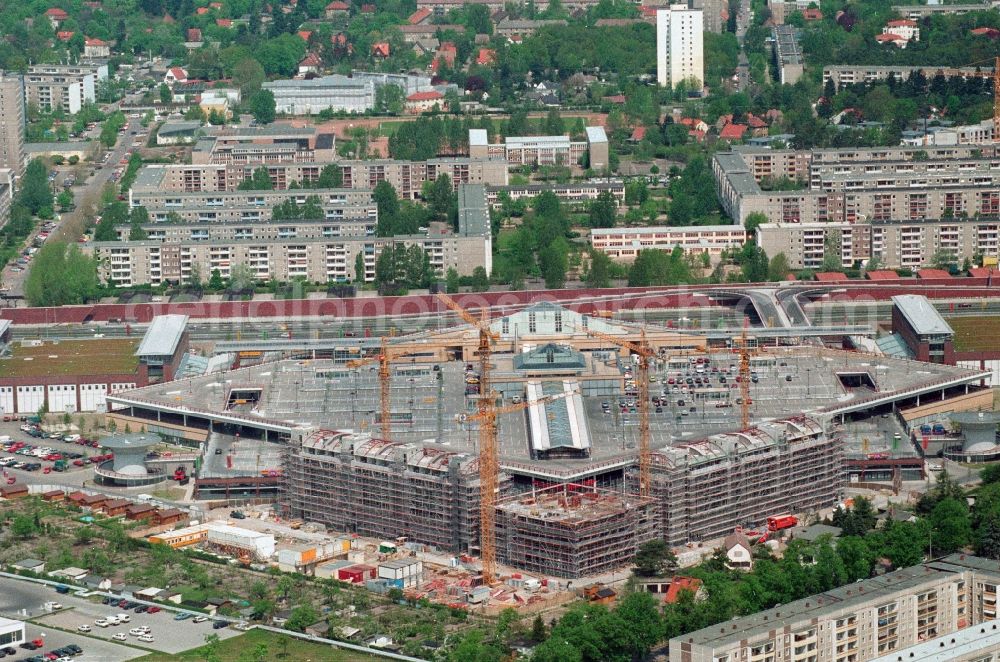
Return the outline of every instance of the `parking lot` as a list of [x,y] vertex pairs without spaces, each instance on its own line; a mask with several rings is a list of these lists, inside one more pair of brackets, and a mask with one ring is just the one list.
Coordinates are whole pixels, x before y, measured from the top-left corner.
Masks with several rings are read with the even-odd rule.
[[[147,651],[122,645],[106,640],[89,638],[84,635],[73,632],[64,632],[38,623],[26,622],[26,635],[28,640],[41,639],[45,642],[43,648],[33,651],[18,648],[16,656],[3,658],[7,660],[20,661],[71,644],[75,644],[81,647],[85,653],[73,659],[83,662],[106,662],[132,659],[147,654]],[[75,606],[77,602],[87,602],[73,596],[59,595],[55,591],[32,583],[0,577],[0,613],[5,617],[21,620],[34,617],[44,613],[43,604],[47,601],[56,601],[67,607]]]
[[[0,613],[7,617],[25,619],[19,610],[26,609],[34,622],[28,626],[28,638],[32,640],[39,632],[46,632],[44,651],[34,652],[19,650],[19,656],[13,659],[22,660],[38,653],[70,643],[75,643],[84,649],[84,655],[76,658],[85,662],[106,662],[110,660],[125,660],[142,655],[149,651],[158,651],[173,654],[203,645],[206,635],[214,633],[222,639],[238,636],[240,632],[231,628],[214,629],[212,620],[194,624],[193,619],[175,621],[173,611],[161,611],[155,614],[141,613],[101,604],[98,597],[82,598],[71,595],[61,595],[48,588],[17,580],[0,577]],[[129,623],[103,628],[94,626],[95,620],[122,613],[129,613]],[[154,641],[144,643],[128,633],[132,628],[148,626]],[[43,604],[47,601],[55,601],[63,605],[65,609],[45,615]],[[126,634],[127,642],[117,643],[111,638],[118,633]],[[78,633],[77,628],[81,625],[88,625],[92,630],[88,633]]]

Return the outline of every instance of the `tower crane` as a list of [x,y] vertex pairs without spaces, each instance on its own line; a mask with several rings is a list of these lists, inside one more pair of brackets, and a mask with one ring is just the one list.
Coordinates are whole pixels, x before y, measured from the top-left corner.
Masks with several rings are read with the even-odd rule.
[[349,361],[345,364],[351,368],[355,368],[375,363],[379,363],[380,401],[380,426],[382,438],[386,440],[391,440],[391,382],[390,363],[397,359],[420,350],[420,347],[391,347],[387,339],[384,335],[381,339],[379,355]]
[[[495,513],[499,490],[499,472],[497,452],[497,415],[523,410],[537,405],[541,405],[570,396],[575,392],[565,392],[551,396],[545,396],[533,401],[528,401],[499,407],[492,405],[496,398],[491,393],[487,398],[481,395],[477,412],[468,416],[465,420],[479,422],[480,456],[480,485],[481,489],[480,508],[480,544],[483,582],[486,586],[492,584],[496,578]],[[484,448],[491,448],[493,469],[484,475]]]
[[646,340],[645,331],[641,331],[639,344],[609,334],[588,329],[584,329],[587,335],[606,341],[639,356],[636,373],[639,420],[639,493],[641,497],[648,497],[650,492],[651,474],[651,460],[649,414],[650,397],[649,392],[649,376],[648,372],[650,360],[656,357],[656,353],[649,348]]
[[495,509],[498,495],[499,473],[498,443],[496,433],[496,416],[498,412],[494,404],[496,400],[491,388],[490,371],[491,345],[499,339],[499,335],[490,330],[488,314],[484,307],[479,320],[444,293],[438,293],[437,298],[467,322],[477,329],[479,337],[478,356],[480,365],[478,411],[472,418],[480,421],[479,436],[480,518],[480,550],[482,562],[484,583],[489,584],[494,581],[496,569],[495,526]]
[[737,340],[738,344],[737,348],[739,357],[739,378],[741,398],[741,430],[749,430],[749,410],[751,402],[750,394],[751,372],[751,357],[754,352],[749,343],[748,332],[749,319],[745,317],[741,334]]

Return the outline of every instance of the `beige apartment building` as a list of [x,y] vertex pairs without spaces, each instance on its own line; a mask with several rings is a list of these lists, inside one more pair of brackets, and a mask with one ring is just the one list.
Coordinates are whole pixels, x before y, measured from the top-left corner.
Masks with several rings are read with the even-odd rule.
[[[20,176],[25,163],[24,132],[25,120],[25,107],[22,78],[16,75],[8,74],[0,71],[0,168],[11,170],[15,178]],[[7,219],[6,214],[1,214],[0,219]]]
[[75,114],[87,103],[94,103],[96,99],[96,89],[99,82],[108,78],[107,64],[82,65],[37,65],[29,67],[24,76],[24,90],[26,103],[35,105],[40,109],[49,111],[59,109],[68,114]]
[[[508,183],[507,163],[501,160],[457,157],[432,159],[425,161],[376,160],[368,161],[342,161],[337,164],[341,169],[344,188],[371,191],[381,180],[390,183],[402,198],[413,199],[419,195],[424,182],[436,180],[439,175],[448,175],[456,189],[461,184],[482,184],[501,187]],[[153,164],[143,166],[137,178],[138,188],[144,191],[158,190],[163,193],[226,192],[237,192],[240,184],[251,177],[257,166],[230,164],[175,165]],[[283,163],[266,165],[274,190],[285,190],[293,183],[317,181],[324,166],[318,163]]]
[[876,256],[886,268],[915,269],[929,265],[935,253],[944,252],[951,254],[957,263],[978,258],[1000,258],[1000,219],[995,218],[904,221],[864,221],[857,223],[768,223],[757,228],[757,243],[769,256],[784,252],[793,268],[815,269],[822,265],[825,253],[832,251],[838,253],[841,265],[847,268]]
[[[996,562],[972,556],[955,554],[944,558],[845,586],[742,618],[738,618],[672,639],[669,643],[670,662],[864,662],[897,658],[893,654],[923,642],[940,639],[939,650],[948,650],[950,635],[996,619],[997,586],[1000,582],[1000,570]],[[929,659],[958,659],[956,655]]]
[[[216,269],[224,279],[230,276],[235,265],[246,265],[257,281],[304,279],[315,283],[357,281],[356,262],[359,255],[363,256],[365,282],[374,281],[377,258],[385,247],[400,243],[419,246],[428,254],[431,265],[442,278],[451,267],[462,275],[470,275],[478,266],[492,272],[492,234],[485,188],[481,185],[464,185],[459,188],[459,232],[453,232],[450,225],[434,222],[417,234],[392,237],[375,237],[375,218],[337,222],[324,219],[243,223],[151,223],[145,226],[150,238],[142,241],[93,242],[84,245],[82,250],[98,258],[101,278],[122,287],[151,284],[205,282]],[[120,238],[127,236],[128,228],[117,228]]]
[[[741,147],[714,156],[713,169],[720,201],[727,214],[742,223],[750,213],[763,213],[771,222],[790,223],[836,222],[854,223],[863,220],[922,220],[928,218],[1000,215],[1000,148],[993,145],[952,145],[945,146],[820,149],[808,151],[780,150],[752,147]],[[782,178],[799,182],[802,190],[766,191],[762,184]]]
[[[939,73],[947,78],[958,76],[965,78],[970,76],[991,75],[992,67],[978,67],[918,66],[892,65],[887,66],[871,65],[828,65],[823,68],[823,77],[824,83],[831,80],[837,87],[859,83],[870,84],[886,80],[893,75],[899,82],[907,79],[916,71],[922,72],[929,80]],[[934,6],[929,5],[915,6],[908,8],[914,10],[929,9],[934,10]],[[945,9],[955,5],[940,5],[937,9]],[[910,16],[911,20],[919,20]]]
[[723,251],[742,247],[747,238],[747,231],[740,225],[721,225],[723,226],[657,227],[638,227],[595,229],[590,230],[590,243],[593,248],[603,252],[613,259],[629,262],[633,261],[641,250],[652,249],[670,251],[679,246],[686,254],[693,255],[708,254],[710,258],[717,259]]

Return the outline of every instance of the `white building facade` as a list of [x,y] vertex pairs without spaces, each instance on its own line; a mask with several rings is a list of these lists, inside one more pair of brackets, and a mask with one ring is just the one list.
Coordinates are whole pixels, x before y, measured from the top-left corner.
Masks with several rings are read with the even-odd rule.
[[690,9],[685,5],[670,5],[670,8],[659,9],[656,16],[657,34],[657,82],[662,87],[675,87],[683,81],[697,81],[696,89],[700,89],[704,82],[703,27],[703,11],[699,9]]

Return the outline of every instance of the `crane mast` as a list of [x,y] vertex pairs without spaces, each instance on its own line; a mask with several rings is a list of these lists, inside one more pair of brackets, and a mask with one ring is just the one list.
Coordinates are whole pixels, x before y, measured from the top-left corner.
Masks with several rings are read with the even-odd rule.
[[639,416],[639,495],[647,498],[650,494],[651,474],[651,461],[649,411],[650,400],[649,389],[649,371],[650,359],[655,357],[655,353],[648,347],[644,329],[640,335],[640,343],[636,344],[622,338],[609,334],[588,329],[583,329],[587,335],[606,341],[635,354],[639,357],[636,368],[637,396],[637,408]]
[[483,308],[479,320],[444,293],[438,293],[437,298],[467,322],[478,329],[479,395],[476,414],[473,418],[479,422],[480,529],[480,552],[484,584],[492,584],[496,576],[495,515],[499,489],[499,465],[497,431],[496,427],[497,409],[494,405],[495,399],[491,389],[490,368],[491,346],[499,337],[489,329],[488,312]]

